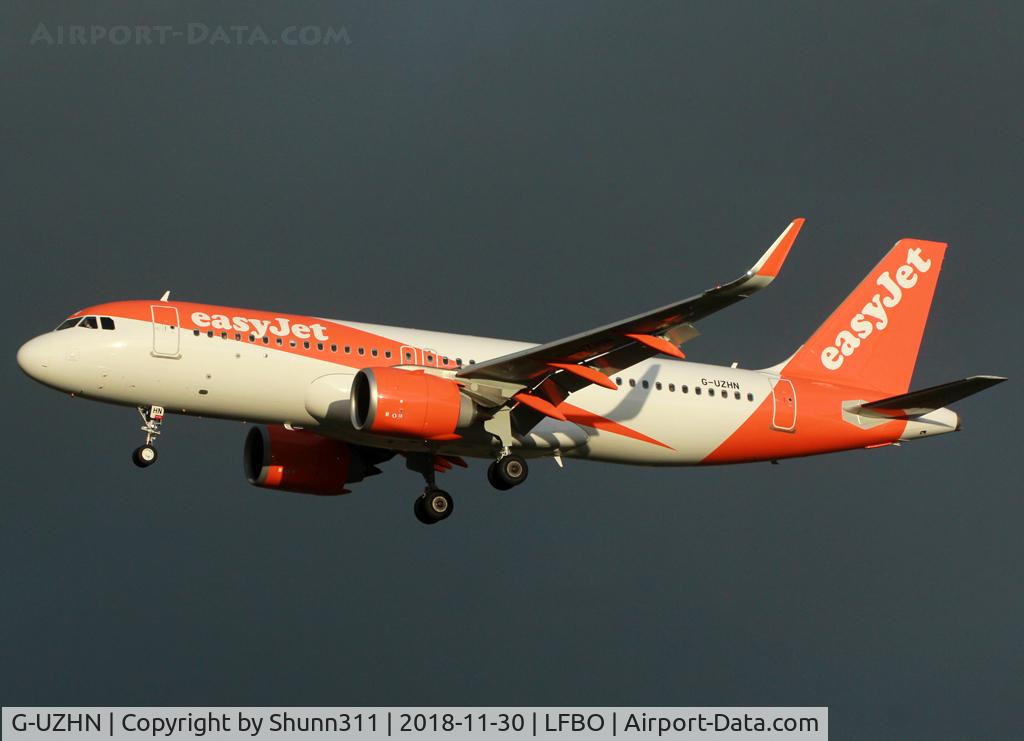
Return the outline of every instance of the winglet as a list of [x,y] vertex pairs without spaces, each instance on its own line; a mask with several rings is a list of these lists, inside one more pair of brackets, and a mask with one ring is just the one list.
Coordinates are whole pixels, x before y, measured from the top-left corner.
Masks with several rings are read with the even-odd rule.
[[805,220],[804,218],[798,218],[793,220],[772,245],[748,272],[751,276],[756,275],[772,279],[777,276]]

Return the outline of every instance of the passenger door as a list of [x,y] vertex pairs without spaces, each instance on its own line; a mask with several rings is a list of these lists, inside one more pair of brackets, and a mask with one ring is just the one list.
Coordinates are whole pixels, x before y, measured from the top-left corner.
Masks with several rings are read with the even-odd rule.
[[797,418],[797,405],[795,389],[791,381],[781,378],[776,380],[773,386],[773,406],[772,429],[787,432],[794,432]]
[[178,308],[171,306],[152,305],[151,309],[153,332],[153,345],[152,354],[156,356],[176,358],[180,356],[179,319]]

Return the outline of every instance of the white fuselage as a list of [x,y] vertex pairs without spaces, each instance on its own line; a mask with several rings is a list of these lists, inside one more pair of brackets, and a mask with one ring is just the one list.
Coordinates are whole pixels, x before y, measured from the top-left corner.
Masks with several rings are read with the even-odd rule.
[[[352,427],[346,406],[353,375],[370,361],[371,348],[337,343],[336,350],[303,355],[282,351],[273,337],[235,340],[234,334],[175,327],[176,338],[158,336],[153,322],[117,317],[115,330],[76,328],[42,335],[24,347],[18,361],[39,381],[77,396],[131,406],[163,405],[167,412],[309,428],[347,441],[407,450],[424,449],[421,441],[359,433]],[[568,401],[621,430],[615,431],[547,418],[515,442],[524,455],[554,454],[650,465],[684,465],[698,463],[741,426],[772,392],[776,376],[769,372],[745,370],[667,359],[652,359],[616,374],[617,390],[591,386],[572,395]],[[443,357],[454,372],[457,359],[468,365],[533,346],[528,343],[386,326],[318,319],[328,325],[401,340],[408,357],[392,359],[396,365],[445,369]],[[494,445],[470,441],[451,441],[440,447],[456,454],[491,457]]]

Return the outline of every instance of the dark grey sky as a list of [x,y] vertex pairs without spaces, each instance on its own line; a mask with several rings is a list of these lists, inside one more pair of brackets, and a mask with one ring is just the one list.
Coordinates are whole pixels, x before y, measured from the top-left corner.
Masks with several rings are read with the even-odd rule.
[[[17,3],[0,9],[0,214],[5,462],[0,540],[0,699],[5,704],[461,704],[830,705],[833,738],[1016,737],[1024,688],[1022,501],[1018,479],[1021,349],[1022,22],[1019,4],[617,3],[217,3]],[[251,489],[241,474],[242,425],[173,417],[166,426],[159,466],[140,472],[128,460],[140,437],[135,411],[64,398],[24,378],[13,361],[17,346],[85,304],[173,292],[179,298],[524,339],[548,340],[685,296],[738,275],[795,215],[809,218],[782,276],[770,290],[705,322],[686,352],[695,360],[763,367],[788,356],[900,236],[951,243],[914,381],[919,387],[985,371],[1016,379],[959,405],[966,431],[922,444],[799,461],[706,470],[655,470],[569,462],[565,471],[539,461],[523,489],[501,495],[486,485],[483,464],[445,476],[459,511],[442,527],[422,528],[410,511],[421,482],[395,462],[349,497],[329,501]],[[29,45],[37,24],[260,24],[271,35],[292,24],[345,26],[351,43],[317,48],[168,44],[162,47]]]

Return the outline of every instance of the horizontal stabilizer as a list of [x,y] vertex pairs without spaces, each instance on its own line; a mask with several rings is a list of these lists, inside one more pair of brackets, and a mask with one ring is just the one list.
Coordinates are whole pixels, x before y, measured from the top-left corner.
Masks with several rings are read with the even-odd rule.
[[941,408],[1007,380],[1003,377],[980,375],[870,402],[862,404],[855,410],[850,410],[862,416],[872,416],[894,418],[910,418],[920,416]]

